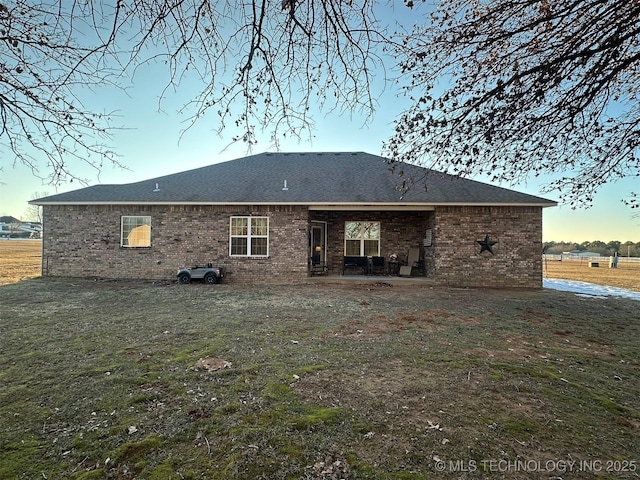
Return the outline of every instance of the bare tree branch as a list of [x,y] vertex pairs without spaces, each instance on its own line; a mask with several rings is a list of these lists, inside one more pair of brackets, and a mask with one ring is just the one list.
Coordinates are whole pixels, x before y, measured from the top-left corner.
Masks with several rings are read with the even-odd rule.
[[197,80],[201,86],[180,111],[188,117],[187,128],[212,112],[216,130],[233,132],[233,140],[255,144],[258,132],[269,131],[272,139],[309,134],[314,124],[309,114],[312,104],[319,104],[329,112],[337,108],[340,112],[360,111],[372,116],[375,106],[370,75],[383,64],[379,53],[388,39],[375,16],[373,0],[336,2],[305,0],[233,2],[229,0],[146,0],[94,2],[90,0],[35,0],[0,0],[0,43],[5,47],[0,59],[0,144],[14,156],[14,162],[29,166],[34,173],[56,183],[74,178],[75,166],[85,162],[99,171],[105,163],[118,163],[116,155],[108,146],[112,115],[85,108],[82,99],[96,86],[126,87],[121,82],[135,75],[144,65],[162,63],[167,67],[167,80],[159,101],[159,110],[168,91]]
[[[80,45],[74,40],[80,31],[93,28],[84,14],[78,18],[77,3],[67,8],[62,3],[34,4],[18,1],[0,5],[0,42],[3,52],[0,58],[0,144],[14,155],[13,163],[20,163],[30,168],[35,175],[45,178],[53,183],[76,178],[69,167],[76,161],[86,163],[99,170],[105,162],[118,163],[114,153],[100,142],[108,137],[109,114],[95,112],[85,108],[78,94],[82,90],[89,90],[97,85],[113,85],[116,73],[103,63],[112,54],[109,43],[97,42],[94,46]],[[46,162],[46,173],[41,173],[43,158]]]
[[386,146],[386,152],[396,160],[419,163],[460,175],[487,174],[497,181],[516,182],[533,175],[549,174],[555,177],[546,187],[547,191],[557,191],[572,205],[589,205],[600,186],[620,178],[639,175],[640,107],[638,101],[640,53],[640,2],[616,0],[510,0],[482,2],[453,0],[439,2],[429,25],[419,26],[406,36],[403,49],[398,51],[404,76],[412,80],[405,91],[414,103],[396,122],[395,133]]

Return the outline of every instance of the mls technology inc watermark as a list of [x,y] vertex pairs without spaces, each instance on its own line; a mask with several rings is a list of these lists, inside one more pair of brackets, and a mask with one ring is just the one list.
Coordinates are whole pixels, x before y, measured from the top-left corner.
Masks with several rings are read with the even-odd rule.
[[436,458],[433,465],[434,469],[439,472],[459,473],[464,472],[507,473],[531,473],[535,472],[542,473],[578,473],[582,472],[597,473],[607,473],[611,474],[640,472],[640,466],[636,460],[538,460],[509,459],[457,460],[443,460]]

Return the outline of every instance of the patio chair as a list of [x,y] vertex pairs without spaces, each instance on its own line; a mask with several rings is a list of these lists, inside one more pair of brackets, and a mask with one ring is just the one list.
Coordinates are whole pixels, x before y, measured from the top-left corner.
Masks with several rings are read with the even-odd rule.
[[380,273],[384,273],[385,271],[385,257],[377,256],[372,256],[371,259],[370,273],[375,274]]
[[322,262],[319,255],[315,255],[310,258],[310,272],[311,276],[320,275],[326,275],[328,272],[328,265],[324,262]]
[[344,256],[343,258],[342,275],[344,275],[346,270],[351,270],[355,269],[359,273],[364,274],[368,273],[369,269],[369,262],[368,257],[364,256]]
[[420,253],[419,248],[409,248],[407,259],[407,265],[401,266],[399,273],[400,276],[412,276],[412,269],[419,266],[419,261]]

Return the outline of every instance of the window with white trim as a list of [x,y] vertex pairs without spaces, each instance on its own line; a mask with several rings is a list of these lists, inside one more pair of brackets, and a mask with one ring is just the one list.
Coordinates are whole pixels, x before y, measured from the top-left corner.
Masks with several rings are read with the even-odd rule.
[[379,256],[380,248],[380,222],[345,222],[345,255],[350,256]]
[[121,247],[151,247],[151,216],[121,216]]
[[264,257],[269,255],[269,221],[268,217],[231,217],[230,224],[230,256],[255,256]]

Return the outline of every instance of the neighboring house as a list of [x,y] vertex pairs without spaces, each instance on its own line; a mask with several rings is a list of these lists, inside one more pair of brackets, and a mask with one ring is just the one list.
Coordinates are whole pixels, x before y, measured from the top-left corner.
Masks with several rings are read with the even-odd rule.
[[[506,287],[542,287],[542,208],[557,205],[546,199],[405,164],[390,164],[385,158],[365,153],[265,153],[131,184],[99,185],[30,201],[43,207],[43,276],[88,276],[118,278],[174,279],[178,267],[209,263],[224,265],[228,273],[225,282],[296,283],[311,275],[310,258],[326,266],[329,275],[341,275],[344,256],[385,257],[385,271],[397,272],[398,264],[389,262],[392,258],[406,259],[411,248],[420,258],[412,274],[432,278],[436,284],[463,286]],[[416,181],[407,192],[399,188],[400,183]]]

